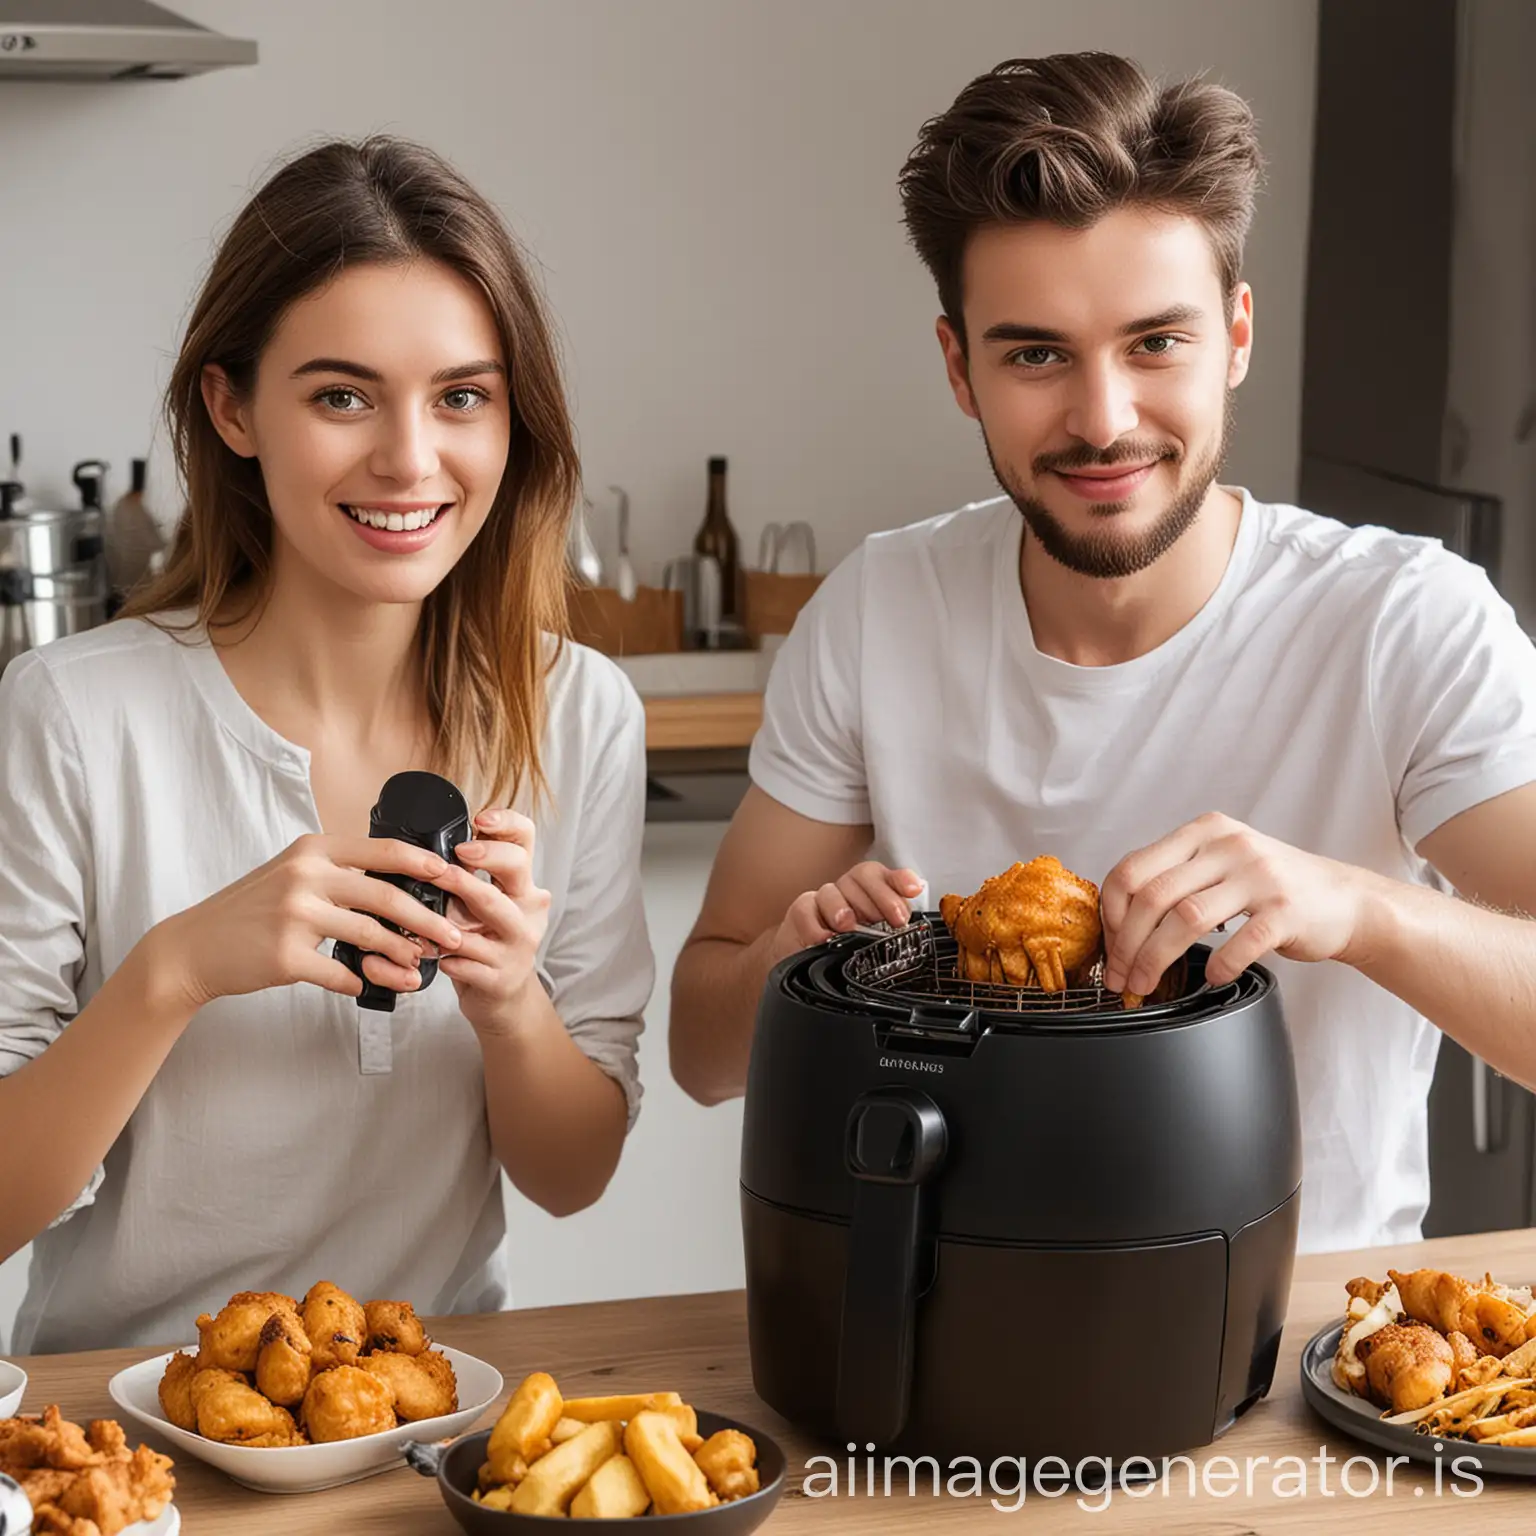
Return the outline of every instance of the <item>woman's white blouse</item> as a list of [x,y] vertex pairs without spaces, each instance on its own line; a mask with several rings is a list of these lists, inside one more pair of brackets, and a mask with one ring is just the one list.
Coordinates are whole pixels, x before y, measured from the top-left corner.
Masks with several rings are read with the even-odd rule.
[[[423,1313],[498,1309],[509,1303],[499,1168],[489,1144],[480,1049],[445,976],[420,994],[401,996],[392,1015],[359,1010],[354,1000],[305,983],[217,1001],[197,1013],[75,1207],[38,1238],[14,1346],[20,1354],[191,1340],[196,1316],[244,1289],[301,1293],[326,1278],[360,1296],[408,1299]],[[151,926],[234,882],[318,826],[306,751],[275,734],[244,702],[203,636],[177,638],[139,620],[118,622],[20,656],[0,680],[0,1075],[15,1071],[46,1050]],[[621,670],[590,649],[568,644],[549,679],[543,761],[552,799],[539,815],[533,876],[553,897],[539,972],[574,1042],[625,1090],[631,1124],[638,1109],[637,1042],[654,977],[639,884],[644,798],[644,712]]]

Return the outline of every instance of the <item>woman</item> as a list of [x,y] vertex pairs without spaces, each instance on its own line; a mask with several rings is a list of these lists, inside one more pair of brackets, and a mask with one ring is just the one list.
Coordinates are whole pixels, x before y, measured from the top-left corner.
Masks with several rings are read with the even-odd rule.
[[[653,974],[638,886],[644,792],[642,712],[621,673],[599,655],[564,642],[564,543],[579,470],[549,329],[523,263],[493,209],[434,154],[396,140],[325,144],[276,173],[234,222],[193,312],[166,403],[189,500],[164,575],[112,624],[17,659],[0,689],[0,1256],[37,1240],[15,1347],[35,1352],[174,1340],[241,1288],[300,1293],[317,1278],[440,1313],[506,1305],[500,1172],[551,1213],[579,1210],[602,1194],[639,1103],[635,1050]],[[370,807],[387,777],[410,768],[444,773],[482,810],[454,865],[368,833]],[[336,939],[359,946],[369,980],[403,993],[393,1014],[359,1008],[360,979],[330,955]],[[447,919],[363,870],[416,875],[451,894]],[[415,997],[422,953],[443,955],[438,982]]]

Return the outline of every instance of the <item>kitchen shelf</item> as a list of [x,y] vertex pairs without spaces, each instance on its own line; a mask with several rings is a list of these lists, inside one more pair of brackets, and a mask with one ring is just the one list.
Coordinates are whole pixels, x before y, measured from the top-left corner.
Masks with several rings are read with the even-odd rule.
[[759,691],[706,694],[654,696],[644,698],[647,749],[652,751],[703,748],[743,747],[749,745],[763,718],[763,696]]

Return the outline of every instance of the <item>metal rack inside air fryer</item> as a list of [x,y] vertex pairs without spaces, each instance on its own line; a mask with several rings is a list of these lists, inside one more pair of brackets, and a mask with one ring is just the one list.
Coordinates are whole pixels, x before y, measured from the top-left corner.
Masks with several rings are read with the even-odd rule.
[[911,925],[880,937],[856,936],[835,947],[838,952],[817,964],[808,980],[823,997],[830,990],[854,1006],[885,1014],[920,1015],[931,1025],[951,1020],[957,1029],[969,1018],[983,1016],[991,1028],[1041,1030],[1134,1029],[1189,1022],[1225,1010],[1264,989],[1262,980],[1251,971],[1224,985],[1214,986],[1204,981],[1204,948],[1198,948],[1182,961],[1164,996],[1147,999],[1138,1009],[1126,1009],[1120,994],[1101,987],[1102,967],[1096,963],[1086,983],[1051,994],[1038,988],[968,980],[958,974],[958,945],[939,916],[933,913],[916,915]]

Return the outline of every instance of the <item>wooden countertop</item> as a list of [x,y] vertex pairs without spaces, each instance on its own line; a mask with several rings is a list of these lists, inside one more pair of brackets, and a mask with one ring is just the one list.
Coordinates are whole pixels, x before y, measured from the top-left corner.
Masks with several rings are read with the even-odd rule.
[[[1030,1492],[1021,1515],[1030,1532],[1170,1532],[1207,1536],[1298,1536],[1335,1526],[1356,1536],[1422,1531],[1524,1532],[1536,1515],[1536,1482],[1488,1479],[1474,1498],[1447,1471],[1438,1497],[1432,1468],[1397,1466],[1387,1495],[1384,1456],[1331,1430],[1301,1402],[1297,1368],[1301,1346],[1318,1328],[1342,1315],[1343,1282],[1357,1274],[1434,1264],[1475,1278],[1486,1270],[1513,1284],[1536,1276],[1536,1228],[1350,1254],[1316,1255],[1299,1259],[1273,1392],[1215,1445],[1191,1454],[1198,1467],[1217,1457],[1254,1460],[1254,1492],[1250,1497],[1240,1476],[1230,1497],[1188,1491],[1183,1479],[1135,1498],[1117,1492],[1109,1509],[1073,1495],[1048,1500]],[[777,1536],[799,1532],[882,1533],[994,1528],[1001,1517],[986,1498],[862,1497],[808,1497],[800,1488],[806,1459],[822,1451],[788,1428],[751,1394],[742,1293],[728,1292],[440,1319],[431,1330],[442,1342],[488,1359],[514,1384],[531,1370],[549,1369],[571,1395],[671,1388],[698,1405],[759,1425],[782,1443],[791,1462],[787,1490],[766,1529]],[[432,1482],[404,1468],[319,1494],[276,1496],[245,1491],[198,1461],[179,1456],[177,1499],[186,1536],[307,1536],[346,1531],[381,1536],[452,1536],[457,1530]],[[105,1385],[115,1371],[156,1351],[119,1350],[20,1360],[31,1376],[25,1407],[31,1411],[55,1400],[76,1421],[116,1415]],[[1342,1491],[1339,1468],[1350,1457],[1369,1457],[1383,1473],[1373,1494],[1354,1498]],[[1285,1455],[1308,1462],[1305,1497],[1273,1489],[1273,1463]],[[1337,1459],[1322,1468],[1331,1497],[1320,1491],[1317,1457],[1324,1451]],[[1362,1491],[1370,1475],[1359,1465],[1352,1475]],[[130,1420],[130,1444],[146,1438]],[[1049,1383],[1020,1384],[1021,1389],[1049,1390]],[[1136,1326],[1133,1307],[1123,1326]]]

